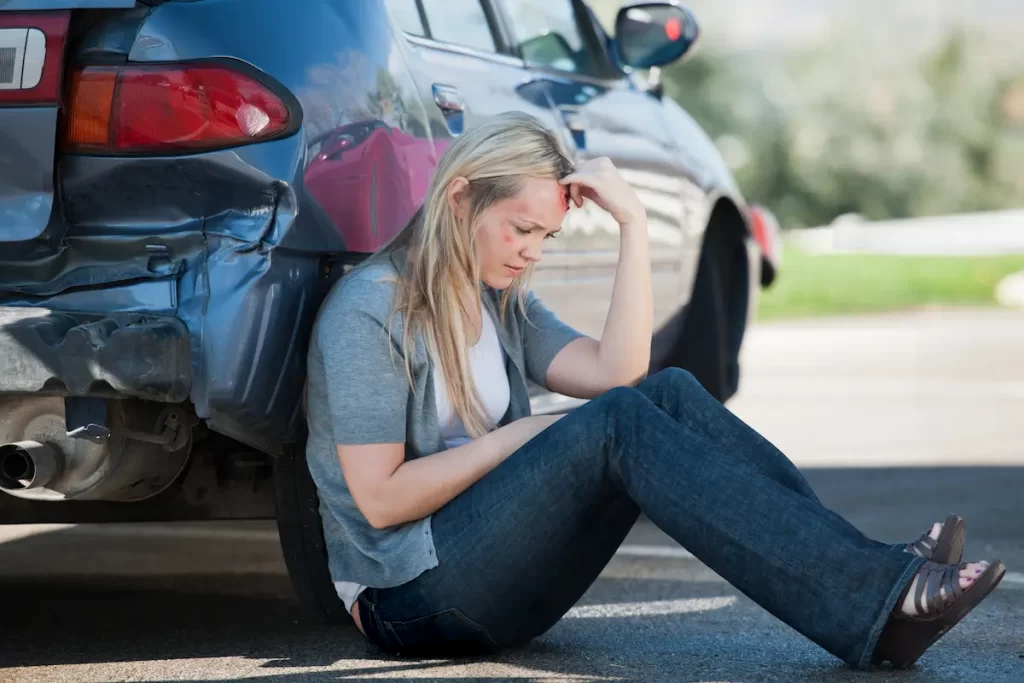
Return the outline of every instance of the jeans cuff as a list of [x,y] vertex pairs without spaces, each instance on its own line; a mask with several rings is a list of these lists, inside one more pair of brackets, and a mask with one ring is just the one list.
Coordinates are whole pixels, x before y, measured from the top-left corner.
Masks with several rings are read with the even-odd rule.
[[[906,565],[900,576],[894,583],[882,606],[878,616],[870,630],[863,650],[856,664],[856,668],[863,670],[870,670],[873,666],[873,657],[878,640],[892,613],[896,606],[896,602],[906,586],[913,578],[926,559],[915,555],[910,555]],[[905,554],[901,544],[893,549]]]

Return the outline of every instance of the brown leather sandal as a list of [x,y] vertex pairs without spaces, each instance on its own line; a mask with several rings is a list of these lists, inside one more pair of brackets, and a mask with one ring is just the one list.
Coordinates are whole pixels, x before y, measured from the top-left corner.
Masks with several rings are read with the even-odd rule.
[[906,545],[906,551],[939,564],[957,564],[961,562],[965,541],[965,521],[960,517],[954,514],[948,514],[937,539],[932,539],[928,532],[923,533],[919,539]]
[[880,636],[873,655],[873,664],[889,661],[895,668],[908,668],[930,647],[987,597],[1002,579],[1007,569],[1001,561],[995,561],[965,589],[959,587],[959,573],[964,565],[943,565],[928,561],[920,567],[914,598],[915,608],[920,609],[924,597],[924,614],[911,616],[902,613],[902,605],[914,583],[912,579],[902,592],[890,617]]

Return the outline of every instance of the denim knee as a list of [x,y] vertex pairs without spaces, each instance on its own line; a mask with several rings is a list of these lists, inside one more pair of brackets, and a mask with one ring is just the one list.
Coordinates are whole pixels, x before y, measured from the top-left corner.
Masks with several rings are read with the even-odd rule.
[[635,405],[639,402],[649,402],[642,392],[636,388],[627,386],[617,386],[605,392],[590,402],[598,410],[603,413],[617,416],[621,414],[623,410]]
[[609,390],[591,402],[596,413],[592,428],[601,430],[602,444],[606,438],[632,434],[643,426],[645,413],[659,410],[647,395],[637,387],[620,386]]
[[653,388],[670,388],[676,392],[693,392],[704,391],[703,387],[693,374],[686,370],[678,367],[671,366],[661,370],[650,376],[638,385],[638,389]]

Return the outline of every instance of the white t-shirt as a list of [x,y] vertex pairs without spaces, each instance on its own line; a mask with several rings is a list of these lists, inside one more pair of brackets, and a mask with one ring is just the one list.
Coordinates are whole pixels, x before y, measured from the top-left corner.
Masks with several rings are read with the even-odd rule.
[[[482,327],[480,339],[469,350],[470,371],[480,398],[487,415],[494,424],[498,423],[508,410],[510,399],[510,389],[502,351],[494,322],[482,306]],[[466,443],[472,440],[450,402],[440,366],[435,364],[433,374],[434,393],[441,435],[447,447],[452,448]],[[337,593],[350,613],[354,603],[366,586],[350,582],[334,582]]]

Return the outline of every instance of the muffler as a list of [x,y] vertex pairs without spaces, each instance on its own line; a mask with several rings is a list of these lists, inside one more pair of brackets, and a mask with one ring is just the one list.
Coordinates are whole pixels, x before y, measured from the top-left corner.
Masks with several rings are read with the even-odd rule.
[[138,501],[153,497],[172,485],[188,466],[192,445],[192,431],[198,420],[185,406],[126,399],[18,395],[0,398],[0,496],[8,495],[32,501]]
[[44,487],[52,481],[60,468],[60,455],[56,450],[47,445],[34,441],[22,441],[0,445],[0,490],[13,491]]

